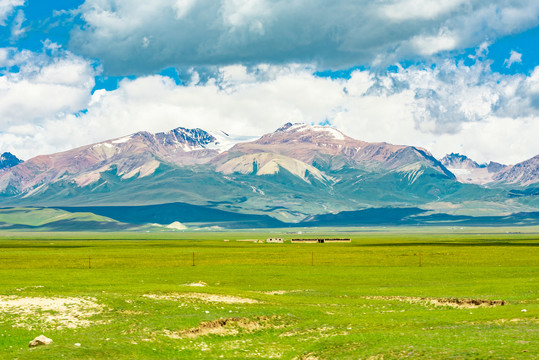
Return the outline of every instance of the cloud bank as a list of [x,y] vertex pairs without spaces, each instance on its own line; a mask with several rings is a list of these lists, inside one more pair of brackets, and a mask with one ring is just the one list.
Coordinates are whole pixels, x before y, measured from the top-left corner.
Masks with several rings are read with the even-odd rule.
[[9,150],[20,152],[26,157],[48,150],[57,149],[65,139],[63,135],[64,129],[60,129],[56,132],[49,128],[51,121],[64,119],[68,114],[72,114],[86,108],[91,98],[90,92],[94,85],[95,77],[95,71],[90,62],[69,52],[59,51],[55,44],[46,43],[46,49],[49,53],[36,53],[26,50],[20,51],[14,48],[0,48],[0,107],[0,143],[4,151]]
[[101,60],[107,73],[116,75],[153,73],[167,67],[221,66],[241,63],[245,65],[304,63],[314,64],[320,68],[345,68],[362,64],[383,67],[401,60],[429,57],[441,52],[474,47],[486,40],[493,41],[498,37],[519,32],[539,24],[539,3],[535,0],[495,0],[486,2],[481,0],[386,0],[382,1],[312,0],[88,0],[78,9],[85,25],[73,32],[69,48],[83,55]]
[[[449,152],[462,152],[481,162],[492,160],[507,163],[522,161],[539,153],[539,144],[536,138],[539,131],[539,66],[530,74],[503,75],[490,71],[489,62],[480,57],[470,66],[451,60],[440,61],[437,66],[415,66],[381,74],[370,70],[355,70],[349,79],[331,79],[313,75],[316,69],[303,65],[260,65],[252,67],[237,65],[218,68],[217,76],[201,83],[199,74],[193,70],[188,85],[177,85],[170,77],[155,75],[121,81],[118,89],[111,91],[99,90],[92,93],[95,71],[87,60],[48,44],[48,51],[57,51],[56,56],[6,49],[0,50],[0,66],[9,70],[0,79],[0,141],[3,151],[11,151],[26,159],[32,156],[64,150],[144,130],[153,132],[169,130],[178,126],[218,130],[254,136],[273,131],[285,122],[330,123],[352,137],[368,141],[381,141],[425,147],[439,157]],[[8,72],[13,65],[19,67],[20,71]]]

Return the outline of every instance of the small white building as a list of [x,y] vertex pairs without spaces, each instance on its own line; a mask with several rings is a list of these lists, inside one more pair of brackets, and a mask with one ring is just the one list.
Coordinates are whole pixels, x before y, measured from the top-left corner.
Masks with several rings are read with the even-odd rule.
[[283,243],[283,238],[267,238],[266,241],[266,243]]

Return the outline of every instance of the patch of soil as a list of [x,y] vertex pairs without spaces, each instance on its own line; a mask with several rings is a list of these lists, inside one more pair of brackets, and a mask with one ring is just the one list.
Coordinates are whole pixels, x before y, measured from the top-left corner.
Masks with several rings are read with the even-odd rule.
[[145,313],[144,311],[126,310],[121,310],[117,311],[117,313],[123,315],[144,315]]
[[416,303],[424,305],[443,306],[447,306],[455,308],[468,308],[491,307],[502,306],[507,303],[503,300],[488,300],[482,299],[460,298],[429,298],[398,296],[369,296],[365,299],[378,300],[391,300],[402,301],[410,303]]
[[238,304],[252,304],[259,303],[258,300],[240,297],[227,295],[222,295],[203,293],[187,293],[183,294],[159,295],[153,294],[143,295],[146,297],[154,299],[161,300],[177,301],[180,299],[193,299],[198,300],[209,303],[215,303]]
[[506,305],[504,300],[490,300],[480,299],[458,298],[431,298],[433,299],[428,299],[433,305],[438,306],[449,306],[457,308],[466,308],[489,307],[494,307]]
[[275,290],[273,291],[256,291],[256,293],[258,293],[268,295],[282,295],[292,293],[297,293],[306,291],[310,291],[308,290]]
[[322,338],[329,338],[331,337],[348,335],[348,332],[344,331],[339,331],[333,327],[318,327],[320,328],[313,329],[291,330],[283,333],[278,336],[281,337],[300,337],[297,341],[310,341],[314,340],[315,341]]
[[515,318],[511,319],[500,319],[488,321],[481,321],[477,322],[467,321],[461,322],[465,324],[480,325],[484,324],[493,325],[504,325],[513,324],[528,323],[539,324],[539,319],[537,318]]
[[208,286],[208,284],[204,282],[200,281],[199,282],[193,283],[182,284],[184,285],[182,286],[197,287],[204,287]]
[[0,316],[5,317],[2,313],[6,313],[12,316],[15,315],[16,319],[15,327],[19,327],[31,330],[36,326],[56,329],[86,327],[92,325],[93,322],[88,319],[92,316],[101,313],[105,306],[96,303],[96,299],[90,298],[74,298],[76,297],[58,298],[5,296],[0,296]]
[[189,329],[179,332],[174,332],[167,330],[164,331],[165,335],[171,338],[177,339],[186,338],[195,338],[200,336],[215,335],[224,336],[233,335],[237,335],[240,331],[245,332],[252,332],[261,330],[267,328],[273,327],[271,320],[271,318],[264,316],[251,319],[243,317],[224,318],[206,322],[201,322],[198,327]]
[[299,357],[292,358],[294,359],[292,360],[320,360],[317,356],[311,353],[307,354],[300,355]]

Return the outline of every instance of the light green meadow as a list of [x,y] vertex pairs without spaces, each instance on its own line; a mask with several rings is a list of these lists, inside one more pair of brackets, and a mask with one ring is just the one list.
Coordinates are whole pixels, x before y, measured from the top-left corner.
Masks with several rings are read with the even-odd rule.
[[[67,233],[32,234],[0,233],[0,359],[339,359],[535,359],[539,353],[539,228],[507,229],[417,228],[395,229],[303,229],[304,234],[286,234],[287,230],[231,232],[115,234]],[[271,244],[236,241],[277,236],[288,240],[295,237],[352,237],[350,244]],[[503,300],[504,306],[448,305],[447,298]],[[53,344],[30,349],[27,342],[42,334],[54,340]]]

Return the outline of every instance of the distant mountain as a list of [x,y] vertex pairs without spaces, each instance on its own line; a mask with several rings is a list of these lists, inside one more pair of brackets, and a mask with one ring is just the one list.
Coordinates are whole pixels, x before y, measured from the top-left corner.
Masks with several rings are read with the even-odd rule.
[[12,194],[25,194],[29,196],[43,190],[49,185],[61,182],[75,183],[78,187],[84,187],[98,182],[101,178],[102,174],[113,169],[121,179],[143,178],[152,175],[162,163],[169,163],[178,166],[183,166],[207,163],[218,154],[229,147],[234,145],[234,141],[225,133],[213,134],[200,129],[186,129],[181,127],[167,132],[154,134],[146,132],[141,132],[128,136],[90,145],[59,153],[35,157],[8,173],[0,175],[0,190]]
[[15,156],[12,154],[8,152],[4,152],[4,153],[0,155],[0,170],[5,169],[7,169],[15,166],[23,162],[23,161],[19,159]]
[[520,163],[513,165],[504,165],[499,163],[493,162],[486,164],[479,164],[466,156],[455,153],[447,155],[440,160],[443,165],[457,177],[458,181],[465,183],[484,184],[488,184],[491,186],[497,183],[502,184],[514,184],[520,186],[527,186],[539,182],[539,155]]
[[410,146],[396,145],[384,143],[369,143],[351,138],[331,127],[287,123],[276,131],[251,142],[240,143],[216,158],[213,162],[224,165],[219,168],[226,172],[230,167],[234,167],[237,163],[257,161],[258,154],[276,154],[282,156],[272,161],[271,165],[267,167],[267,162],[271,161],[269,156],[261,165],[266,166],[266,170],[261,172],[265,175],[269,167],[274,171],[284,164],[284,158],[294,159],[305,164],[300,170],[308,170],[306,166],[312,166],[321,171],[331,172],[341,170],[347,167],[361,168],[369,172],[386,171],[409,171],[426,167],[438,172],[441,176],[451,179],[456,178],[448,170],[425,149]]
[[[187,218],[200,223],[208,223],[218,215],[223,217],[222,224],[279,224],[307,222],[314,217],[326,219],[325,215],[375,208],[399,208],[422,207],[422,211],[453,212],[460,208],[469,213],[479,209],[482,214],[533,211],[539,207],[535,190],[522,187],[520,183],[533,184],[533,165],[507,167],[499,164],[479,165],[463,155],[451,154],[438,161],[425,149],[419,147],[368,142],[354,139],[331,127],[288,123],[275,131],[253,140],[232,137],[223,132],[181,128],[157,134],[141,132],[59,153],[35,157],[17,166],[0,172],[0,201],[5,206],[32,206],[68,208],[74,212],[90,209],[124,222],[123,213],[138,214],[140,207],[176,203],[182,206],[162,207],[158,214],[144,217],[160,223],[185,223]],[[489,183],[489,187],[474,185],[482,171],[482,183]],[[503,179],[492,180],[497,174],[505,174]],[[157,208],[148,207],[149,214]],[[514,172],[505,172],[510,167]],[[468,181],[463,180],[466,172]]]
[[474,169],[482,167],[482,166],[466,156],[456,153],[450,153],[440,160],[442,164],[448,168],[465,169]]
[[500,182],[512,184],[529,185],[539,182],[539,155],[538,155],[530,159],[512,166],[505,167],[495,174],[494,179],[495,180]]
[[476,184],[486,184],[495,181],[495,176],[497,172],[501,171],[508,166],[494,162],[490,162],[489,164],[479,164],[466,156],[456,153],[450,153],[440,160],[443,165],[447,167],[447,169],[453,173],[460,182]]

